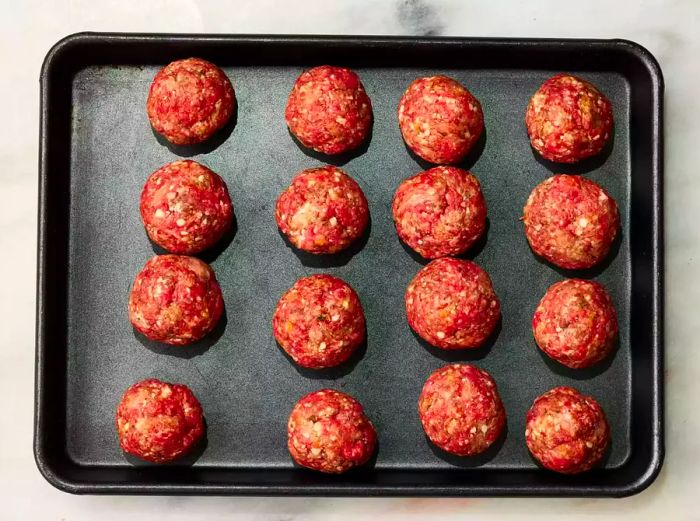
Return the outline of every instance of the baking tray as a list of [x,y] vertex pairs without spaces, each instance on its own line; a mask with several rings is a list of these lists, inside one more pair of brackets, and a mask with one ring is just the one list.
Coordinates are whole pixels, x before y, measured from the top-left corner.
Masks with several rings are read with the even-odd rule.
[[[279,36],[132,35],[83,33],[63,39],[48,53],[42,71],[35,441],[34,448],[39,471],[55,486],[73,493],[330,495],[630,495],[652,483],[663,460],[662,333],[662,74],[654,58],[642,47],[629,41]],[[391,221],[390,203],[397,184],[426,167],[406,151],[397,125],[396,108],[401,93],[415,77],[444,72],[467,85],[484,106],[486,137],[464,163],[481,180],[490,215],[487,239],[469,255],[489,272],[502,303],[502,326],[485,349],[449,354],[425,346],[411,333],[404,315],[403,290],[423,263],[400,244]],[[191,348],[170,348],[146,342],[131,331],[126,308],[131,281],[154,250],[142,228],[137,205],[141,187],[152,170],[179,157],[193,157],[225,177],[236,209],[237,231],[225,244],[203,255],[217,273],[226,303],[226,319],[208,339]],[[608,261],[597,269],[575,274],[600,280],[610,290],[620,318],[620,343],[613,357],[593,370],[568,371],[542,357],[533,340],[530,325],[533,309],[549,285],[567,275],[541,262],[529,250],[519,217],[530,190],[554,171],[580,172],[603,185],[619,202],[622,235]],[[289,135],[282,116],[288,92],[302,69],[328,62],[357,70],[373,103],[375,120],[370,141],[356,153],[329,160],[344,167],[363,187],[371,209],[371,231],[357,248],[331,257],[306,256],[290,248],[277,231],[272,213],[276,197],[298,170],[322,164],[325,158],[301,149]],[[348,366],[318,373],[296,369],[274,343],[270,322],[276,300],[299,277],[323,271],[342,277],[358,291],[367,314],[367,349]],[[415,406],[423,382],[435,368],[456,360],[470,360],[491,372],[497,382],[508,414],[507,433],[492,450],[477,458],[453,458],[430,446],[422,431]],[[574,167],[550,165],[537,157],[529,146],[523,120],[528,98],[547,77],[563,69],[593,81],[611,99],[615,114],[614,144],[601,156]],[[186,460],[162,468],[127,460],[118,447],[114,425],[114,409],[128,385],[148,376],[188,384],[203,403],[207,422],[207,444]],[[197,55],[219,64],[233,81],[238,101],[237,120],[209,143],[190,148],[171,148],[152,133],[144,109],[148,86],[158,68],[172,60]],[[378,429],[379,449],[373,465],[339,476],[324,475],[293,466],[286,448],[286,420],[299,396],[322,387],[341,389],[359,398]],[[555,385],[572,385],[598,398],[608,415],[614,439],[603,468],[578,476],[562,476],[537,468],[524,443],[524,415],[534,398]]]

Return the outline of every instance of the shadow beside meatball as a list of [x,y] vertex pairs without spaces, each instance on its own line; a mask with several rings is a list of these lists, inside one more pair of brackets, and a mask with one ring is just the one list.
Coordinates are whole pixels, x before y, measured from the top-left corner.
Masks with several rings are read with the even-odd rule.
[[364,248],[368,241],[371,232],[372,220],[370,215],[365,229],[361,236],[351,243],[349,247],[336,253],[330,254],[313,254],[299,249],[290,242],[285,234],[278,228],[278,232],[284,241],[286,246],[291,249],[305,267],[318,268],[319,269],[344,266],[358,253]]
[[338,167],[342,167],[350,161],[364,154],[369,149],[373,134],[373,121],[365,138],[356,148],[337,154],[326,154],[319,152],[307,147],[299,141],[297,137],[288,129],[288,133],[295,144],[304,154],[325,164],[329,164]]
[[485,223],[485,227],[483,232],[479,238],[464,252],[456,256],[460,258],[473,261],[484,249],[488,241],[488,235],[490,227],[490,219],[491,218],[487,217]]
[[404,250],[415,262],[420,264],[424,266],[435,259],[429,259],[425,258],[409,246],[397,235],[397,238],[401,246]]
[[[490,227],[490,220],[487,216],[485,227],[482,234],[466,251],[459,254],[451,255],[447,256],[473,261],[484,249],[488,241],[488,234]],[[396,235],[402,247],[411,258],[416,262],[424,266],[435,259],[429,259],[425,258],[414,250]]]
[[367,350],[367,339],[365,335],[365,338],[348,359],[348,360],[337,366],[320,369],[305,368],[297,364],[279,344],[275,342],[280,351],[299,374],[304,377],[316,380],[329,380],[341,378],[347,375],[354,370],[355,366],[361,361]]
[[599,276],[606,271],[613,261],[617,258],[622,242],[622,229],[618,229],[618,232],[614,240],[606,257],[597,264],[589,268],[581,269],[570,269],[562,268],[551,263],[539,255],[530,247],[532,253],[540,264],[547,266],[555,271],[565,278],[593,279]]
[[155,472],[162,472],[170,475],[172,467],[186,467],[193,466],[203,454],[208,446],[206,417],[203,421],[204,425],[204,433],[202,437],[189,451],[179,458],[173,461],[166,463],[155,463],[143,460],[133,455],[123,452],[123,456],[127,462],[134,466],[148,468],[151,472],[151,468]]
[[558,375],[575,380],[587,380],[599,376],[609,369],[613,362],[617,354],[619,347],[619,335],[615,342],[613,348],[606,358],[591,366],[586,368],[582,368],[578,369],[570,368],[562,364],[551,358],[533,342],[535,347],[545,363],[551,371]]
[[441,165],[427,161],[419,156],[407,145],[405,141],[403,143],[410,157],[420,166],[422,170],[427,170],[439,166],[452,166],[469,171],[473,168],[485,149],[487,137],[487,131],[485,127],[479,139],[474,144],[468,153],[459,161],[453,164],[445,165]]
[[611,131],[610,139],[599,153],[576,162],[572,163],[563,163],[551,161],[541,156],[535,149],[531,147],[531,151],[536,161],[555,174],[585,174],[600,168],[607,160],[611,154],[614,146],[614,131]]
[[425,440],[433,453],[439,458],[452,465],[464,468],[472,468],[481,466],[489,462],[494,459],[503,446],[506,440],[508,432],[507,422],[498,438],[482,453],[472,456],[459,456],[443,450],[431,442],[427,435],[425,435]]
[[213,263],[232,243],[238,230],[238,226],[237,219],[234,213],[231,225],[221,238],[214,244],[210,247],[199,253],[194,255],[198,257],[209,264]]
[[176,345],[172,345],[156,342],[149,339],[135,329],[133,329],[133,333],[136,339],[147,349],[155,354],[173,356],[178,358],[189,359],[202,355],[222,337],[226,329],[228,321],[225,307],[221,317],[214,328],[203,338],[191,344],[182,346]]
[[476,348],[456,349],[444,349],[436,347],[426,341],[417,334],[413,329],[409,328],[411,332],[421,346],[432,355],[447,362],[466,362],[479,360],[484,358],[488,355],[495,344],[502,329],[502,316],[499,316],[498,320],[491,334],[483,344]]
[[169,151],[176,155],[187,158],[212,152],[228,139],[236,126],[238,113],[238,100],[235,98],[231,117],[226,124],[217,131],[209,138],[203,142],[189,145],[178,145],[170,142],[165,137],[158,133],[151,127],[151,131],[160,145],[167,147]]

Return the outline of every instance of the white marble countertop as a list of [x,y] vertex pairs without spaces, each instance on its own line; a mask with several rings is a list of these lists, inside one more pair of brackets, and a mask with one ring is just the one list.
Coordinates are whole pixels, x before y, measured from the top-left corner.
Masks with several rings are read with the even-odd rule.
[[[357,519],[368,516],[390,520],[436,517],[447,519],[581,519],[595,516],[600,519],[700,519],[697,495],[700,485],[697,468],[700,462],[699,421],[695,401],[700,395],[700,378],[694,373],[700,365],[700,350],[692,329],[699,324],[695,305],[700,299],[700,229],[697,223],[700,194],[700,177],[695,170],[700,131],[700,103],[696,101],[700,44],[700,2],[693,0],[645,0],[625,4],[599,0],[576,1],[552,0],[469,2],[456,0],[306,1],[240,0],[232,3],[213,0],[72,0],[68,2],[27,0],[4,3],[0,20],[0,112],[5,123],[0,126],[0,253],[0,272],[5,274],[0,299],[0,402],[3,415],[0,448],[0,518],[11,520],[88,520],[135,519],[186,520],[198,519],[313,520]],[[666,280],[666,389],[667,393],[666,460],[660,476],[650,488],[638,496],[621,500],[591,499],[397,499],[142,497],[75,497],[54,489],[37,473],[32,454],[36,222],[39,101],[39,70],[43,57],[53,43],[67,34],[83,30],[161,32],[382,34],[433,34],[437,35],[628,38],[647,47],[660,61],[666,80],[666,174],[665,178]]]

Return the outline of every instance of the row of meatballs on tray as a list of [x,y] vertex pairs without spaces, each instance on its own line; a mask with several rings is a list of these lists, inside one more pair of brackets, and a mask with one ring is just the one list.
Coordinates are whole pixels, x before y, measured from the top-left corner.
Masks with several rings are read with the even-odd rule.
[[[399,238],[429,262],[410,282],[404,298],[409,326],[428,343],[443,349],[476,349],[492,334],[500,316],[500,304],[487,273],[475,263],[451,257],[467,251],[486,231],[486,204],[476,176],[455,166],[436,166],[403,182],[395,192],[392,212]],[[192,256],[216,244],[233,224],[233,207],[224,179],[196,161],[174,161],[151,174],[142,191],[139,210],[151,241],[174,254],[152,257],[135,279],[128,304],[131,324],[150,340],[182,346],[197,341],[213,329],[224,311],[222,294],[211,266]],[[524,208],[525,233],[533,251],[559,267],[574,269],[594,266],[608,254],[620,226],[616,202],[598,184],[579,176],[555,175],[534,188]],[[365,318],[358,294],[345,282],[327,274],[300,278],[279,300],[272,322],[275,339],[294,362],[303,367],[319,369],[339,365],[348,360],[365,338]],[[295,247],[316,254],[332,254],[347,248],[363,234],[370,219],[367,201],[358,183],[338,167],[326,166],[300,172],[278,199],[274,213],[279,228]],[[419,399],[419,417],[430,440],[444,450],[464,457],[482,453],[502,434],[506,416],[494,381],[488,373],[470,364],[451,364],[435,371],[426,381]],[[349,69],[321,66],[302,73],[291,91],[284,117],[292,134],[305,146],[328,155],[355,149],[366,139],[372,120],[371,103],[357,75]],[[532,324],[537,345],[552,358],[571,368],[586,368],[610,354],[618,331],[614,306],[604,287],[595,282],[571,278],[553,285],[539,303]],[[571,163],[601,152],[611,134],[612,107],[593,85],[567,74],[548,79],[531,99],[525,118],[532,146],[548,160]],[[170,63],[155,76],[146,107],[152,127],[175,145],[201,143],[226,124],[235,109],[235,96],[230,81],[216,65],[194,58]],[[413,81],[399,101],[399,127],[409,148],[426,161],[446,165],[460,161],[481,137],[484,124],[480,103],[465,87],[449,77],[435,76]],[[358,402],[346,394],[326,388],[299,399],[288,421],[288,448],[296,463],[319,471],[339,473],[366,462],[375,450],[377,433]],[[117,429],[123,450],[158,464],[178,458],[194,445],[204,434],[202,407],[187,386],[149,379],[128,388],[117,410]],[[588,470],[600,460],[609,442],[610,430],[599,403],[571,388],[557,387],[539,397],[527,413],[527,448],[547,468],[567,474]]]

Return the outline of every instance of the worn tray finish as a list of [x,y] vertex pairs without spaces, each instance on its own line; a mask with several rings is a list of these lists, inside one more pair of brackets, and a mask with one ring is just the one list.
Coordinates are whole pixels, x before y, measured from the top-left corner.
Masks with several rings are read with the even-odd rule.
[[[79,34],[60,41],[47,55],[42,74],[35,455],[41,473],[58,488],[78,493],[375,495],[626,495],[638,492],[654,480],[663,459],[661,179],[662,151],[662,76],[652,55],[627,41],[510,40]],[[443,72],[465,83],[483,104],[487,130],[482,149],[465,163],[481,181],[489,209],[488,239],[470,255],[490,273],[502,304],[502,327],[490,345],[473,353],[446,354],[426,347],[411,333],[404,316],[403,291],[422,263],[402,247],[394,230],[389,207],[395,189],[401,181],[424,168],[404,148],[394,113],[401,93],[415,77]],[[567,371],[541,356],[533,341],[529,324],[536,304],[549,285],[567,275],[537,260],[528,247],[519,218],[528,193],[557,168],[537,159],[530,148],[523,121],[527,99],[548,76],[565,69],[593,81],[612,99],[616,121],[614,144],[603,157],[583,164],[585,175],[605,186],[618,201],[622,220],[621,241],[604,267],[578,274],[602,281],[609,289],[617,307],[621,329],[619,348],[609,362],[588,372]],[[147,176],[158,167],[181,156],[194,157],[224,177],[232,194],[238,229],[228,244],[201,256],[214,265],[227,306],[226,319],[211,338],[189,349],[154,345],[133,334],[125,306],[132,279],[154,251],[139,221],[138,196]],[[358,71],[372,100],[375,119],[370,143],[358,153],[336,160],[362,185],[371,206],[371,232],[359,249],[332,257],[310,257],[293,251],[278,233],[272,216],[275,199],[297,171],[323,163],[323,158],[300,149],[288,134],[282,117],[287,94],[302,69],[322,63],[346,64]],[[275,344],[269,324],[276,300],[299,276],[328,271],[345,279],[358,291],[367,314],[368,336],[366,352],[347,367],[318,374],[296,369]],[[451,360],[470,360],[491,372],[499,386],[508,416],[508,434],[484,456],[472,459],[451,458],[433,448],[423,435],[416,409],[417,395],[430,372]],[[195,55],[214,61],[230,76],[238,99],[238,119],[210,144],[172,150],[152,134],[144,109],[148,86],[157,69],[171,60]],[[207,446],[183,462],[161,467],[128,461],[117,447],[113,411],[127,386],[147,376],[189,384],[202,403],[207,420]],[[375,465],[340,476],[327,476],[293,466],[286,449],[286,419],[298,397],[321,387],[339,388],[360,399],[377,428],[380,442]],[[612,423],[613,443],[604,468],[573,478],[541,470],[530,457],[524,442],[524,416],[534,397],[557,385],[572,385],[598,398]]]

